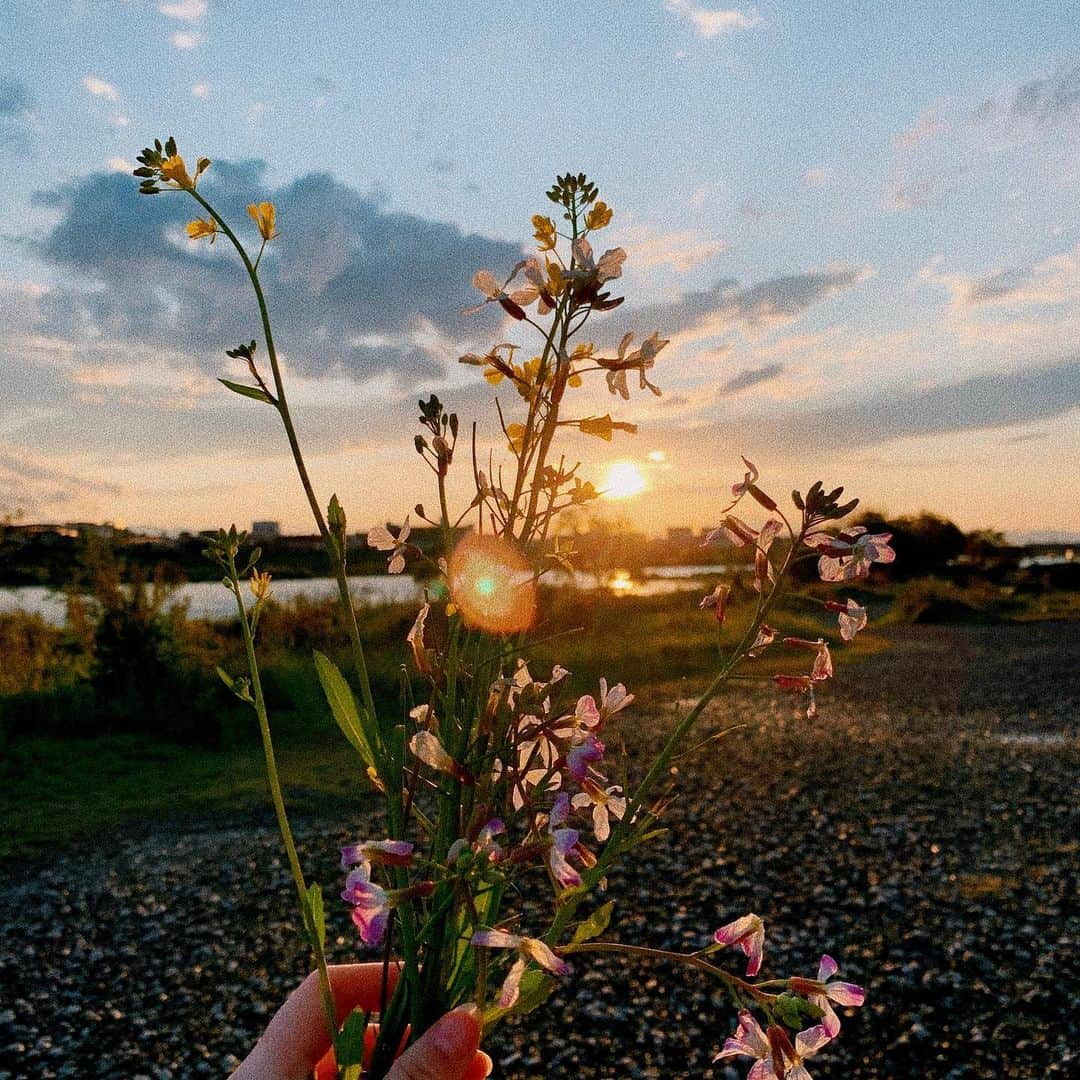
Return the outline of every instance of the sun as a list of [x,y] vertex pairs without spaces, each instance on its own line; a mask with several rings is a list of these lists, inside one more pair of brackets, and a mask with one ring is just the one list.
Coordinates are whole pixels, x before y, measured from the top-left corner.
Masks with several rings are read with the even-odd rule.
[[602,485],[603,496],[608,499],[626,499],[637,495],[646,490],[647,484],[646,480],[640,469],[632,462],[624,460],[613,462],[609,467],[604,481]]

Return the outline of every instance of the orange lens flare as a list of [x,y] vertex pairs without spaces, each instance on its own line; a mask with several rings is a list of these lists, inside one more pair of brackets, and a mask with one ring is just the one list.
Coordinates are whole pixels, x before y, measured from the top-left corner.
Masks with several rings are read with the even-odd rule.
[[523,554],[507,541],[488,535],[469,535],[462,539],[452,553],[448,562],[448,582],[451,598],[467,626],[495,634],[509,634],[529,629],[536,617],[536,591],[532,568]]

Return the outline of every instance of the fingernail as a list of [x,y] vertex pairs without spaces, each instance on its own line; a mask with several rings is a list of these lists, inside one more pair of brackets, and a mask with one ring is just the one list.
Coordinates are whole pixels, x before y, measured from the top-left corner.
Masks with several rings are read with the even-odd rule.
[[449,1059],[458,1059],[474,1053],[478,1044],[480,1031],[479,1024],[475,1016],[465,1009],[458,1009],[441,1018],[431,1031],[432,1040],[439,1052]]

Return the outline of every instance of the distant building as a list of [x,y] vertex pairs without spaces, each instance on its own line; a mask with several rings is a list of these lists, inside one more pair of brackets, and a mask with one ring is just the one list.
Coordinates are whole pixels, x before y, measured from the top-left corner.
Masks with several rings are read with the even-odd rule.
[[280,522],[275,520],[252,521],[251,534],[252,541],[264,542],[278,539],[281,535],[281,531]]
[[694,531],[691,527],[683,526],[669,527],[666,532],[667,543],[675,545],[691,545],[694,541]]

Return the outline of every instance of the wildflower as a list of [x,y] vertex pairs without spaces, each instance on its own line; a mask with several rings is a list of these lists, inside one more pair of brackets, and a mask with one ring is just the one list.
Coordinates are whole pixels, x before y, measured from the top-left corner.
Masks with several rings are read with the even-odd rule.
[[255,223],[264,242],[269,241],[277,236],[276,225],[276,209],[273,203],[265,201],[257,204],[248,204],[247,213]]
[[744,480],[733,485],[731,489],[733,497],[737,499],[741,498],[757,481],[760,475],[758,470],[754,464],[743,456],[742,460],[748,471],[744,474]]
[[604,788],[586,776],[582,781],[582,791],[573,796],[571,803],[575,809],[584,809],[591,805],[595,837],[598,842],[604,843],[610,836],[610,817],[614,817],[618,820],[622,820],[627,808],[627,800],[622,794],[622,788],[617,785]]
[[559,754],[553,744],[545,735],[533,740],[524,740],[518,744],[518,774],[511,793],[511,801],[515,809],[520,809],[524,804],[529,789],[536,787],[543,783],[552,790],[560,789],[562,781],[561,775],[553,769]]
[[726,608],[731,589],[727,584],[717,584],[712,592],[701,600],[699,609],[712,609],[719,624],[723,626],[726,616]]
[[382,841],[366,841],[341,847],[341,863],[342,869],[369,864],[406,866],[411,863],[414,846],[411,842],[387,839]]
[[409,546],[407,542],[411,531],[409,516],[407,514],[396,538],[383,526],[376,526],[367,533],[367,545],[382,551],[392,552],[388,557],[388,573],[393,574],[400,574],[406,565],[405,555]]
[[[551,733],[560,738],[571,738],[583,728],[590,729],[598,727],[601,721],[600,711],[592,695],[583,695],[578,700],[573,713],[565,715],[557,719]],[[554,675],[551,685],[555,682]]]
[[580,781],[586,777],[590,765],[601,760],[605,752],[604,744],[592,733],[575,735],[573,744],[566,754],[566,758],[568,770],[573,777]]
[[601,677],[599,681],[600,687],[600,702],[599,707],[601,724],[606,723],[610,718],[630,705],[634,699],[634,695],[627,693],[625,686],[621,683],[616,684],[609,689],[606,678]]
[[621,267],[626,258],[626,251],[621,248],[610,249],[604,252],[598,262],[594,260],[592,247],[584,237],[580,237],[574,242],[573,249],[575,268],[563,274],[572,278],[594,278],[597,284],[602,284],[609,280],[614,280],[621,276]]
[[868,621],[867,610],[849,598],[846,602],[828,601],[824,603],[827,610],[837,613],[841,637],[845,641],[851,641],[859,631],[866,627]]
[[705,544],[718,543],[725,547],[738,548],[755,541],[759,532],[734,515],[727,515],[720,526],[712,531],[706,536]]
[[503,984],[498,1003],[501,1008],[510,1010],[518,999],[520,983],[530,960],[554,975],[564,976],[570,973],[570,965],[560,958],[540,939],[512,934],[504,931],[476,931],[471,938],[472,945],[481,947],[515,949],[519,953]]
[[585,219],[586,228],[591,231],[595,231],[604,228],[611,222],[613,215],[613,211],[606,203],[601,200],[596,202],[594,206],[590,209]]
[[451,776],[463,784],[472,784],[474,780],[467,770],[452,758],[442,745],[437,736],[428,731],[419,731],[410,739],[409,750],[421,761],[437,771]]
[[534,237],[542,251],[550,251],[556,247],[557,239],[557,232],[555,223],[549,217],[537,214],[533,216],[531,220],[534,230]]
[[[519,321],[525,319],[525,312],[515,295],[507,293],[490,271],[481,269],[475,273],[472,280],[473,287],[485,295],[486,300],[481,304],[467,309],[462,314],[472,314],[483,309],[489,302],[498,302],[509,315]],[[506,283],[513,279],[525,263],[520,261],[513,269]]]
[[412,650],[417,669],[422,675],[431,675],[434,671],[434,665],[432,653],[425,644],[424,637],[426,621],[430,613],[430,605],[426,603],[420,608],[415,621],[405,638]]
[[548,827],[550,842],[547,853],[548,862],[553,876],[564,889],[582,884],[580,874],[568,861],[567,856],[579,848],[579,834],[576,829],[562,827],[570,812],[570,799],[564,792],[559,794],[549,816]]
[[750,913],[716,930],[713,936],[716,943],[727,946],[739,946],[748,958],[746,974],[754,977],[760,969],[762,960],[764,940],[764,923],[756,914]]
[[783,1028],[773,1024],[764,1032],[748,1009],[739,1012],[739,1024],[733,1036],[729,1037],[713,1061],[735,1056],[746,1056],[757,1059],[746,1080],[811,1080],[810,1074],[803,1065],[803,1060],[813,1055],[832,1039],[820,1024],[797,1034],[793,1045]]
[[808,649],[816,653],[810,677],[814,682],[823,681],[833,676],[833,668],[830,651],[827,643],[822,637],[812,641],[795,637],[784,637],[783,643],[786,647]]
[[186,228],[187,236],[194,240],[209,236],[212,245],[218,233],[216,221],[212,218],[209,219],[197,218],[187,223]]
[[253,569],[249,581],[249,586],[256,601],[263,602],[270,596],[271,574],[268,572],[263,572]]
[[747,655],[752,658],[757,658],[775,639],[777,631],[766,624],[762,623],[759,629],[755,639],[749,650]]
[[783,524],[779,519],[771,518],[765,522],[758,535],[755,553],[755,567],[753,585],[756,591],[761,592],[767,582],[771,583],[775,581],[775,577],[772,565],[768,557],[768,553],[773,543],[783,528]]
[[351,917],[366,945],[378,946],[383,939],[388,923],[391,904],[389,894],[370,879],[371,867],[370,862],[363,862],[348,874],[341,898],[353,906]]
[[865,992],[863,988],[851,983],[831,981],[838,969],[837,962],[825,953],[821,958],[816,980],[792,979],[790,983],[793,992],[805,995],[813,1005],[822,1010],[823,1014],[821,1025],[831,1039],[840,1032],[840,1022],[831,1003],[849,1007],[859,1007],[865,1002]]
[[613,421],[609,413],[601,417],[588,417],[577,422],[578,427],[582,434],[594,436],[608,442],[612,441],[614,431],[619,430],[632,434],[636,434],[638,429],[637,425],[627,422]]
[[808,699],[806,714],[807,719],[812,719],[817,715],[817,711],[814,690],[814,679],[809,675],[798,675],[776,674],[773,679],[777,686],[793,693],[802,693],[807,695]]
[[184,190],[194,190],[194,184],[187,171],[183,157],[174,153],[161,162],[160,169],[160,174],[163,180],[171,182]]
[[811,534],[804,539],[807,544],[821,552],[818,565],[820,579],[827,582],[848,581],[867,577],[873,563],[892,563],[897,555],[889,545],[892,533],[868,534],[864,527],[858,526],[834,536],[822,533]]
[[654,366],[656,357],[663,348],[669,343],[669,339],[659,339],[659,333],[655,331],[648,339],[644,340],[639,348],[631,353],[627,351],[635,335],[631,332],[626,333],[619,343],[616,359],[594,357],[595,361],[599,366],[607,371],[606,379],[609,391],[617,394],[625,400],[629,400],[629,392],[627,384],[627,373],[631,370],[638,370],[640,389],[648,389],[658,396],[662,395],[660,389],[647,379],[645,372]]

